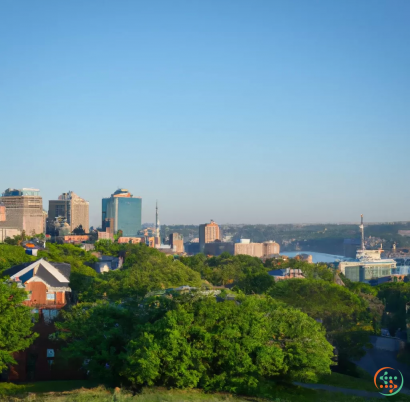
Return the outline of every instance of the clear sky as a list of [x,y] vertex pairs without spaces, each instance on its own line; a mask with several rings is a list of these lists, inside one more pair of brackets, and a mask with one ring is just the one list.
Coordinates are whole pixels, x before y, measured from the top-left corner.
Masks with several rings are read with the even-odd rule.
[[70,189],[90,202],[91,225],[100,224],[101,199],[122,187],[143,198],[143,222],[154,222],[156,198],[160,205],[161,222],[195,224],[213,219],[220,223],[355,222],[363,212],[368,221],[410,220],[410,0],[281,0],[151,0],[77,0],[63,1],[1,0],[0,5],[0,192],[9,187],[38,187],[44,199],[44,206],[47,210],[49,200]]

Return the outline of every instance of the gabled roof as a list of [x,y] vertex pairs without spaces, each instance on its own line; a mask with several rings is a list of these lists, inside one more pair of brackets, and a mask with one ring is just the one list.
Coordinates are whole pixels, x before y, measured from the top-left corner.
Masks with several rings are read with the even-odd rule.
[[71,265],[67,263],[54,263],[54,262],[50,264],[52,265],[63,275],[68,279],[70,278],[71,270]]
[[52,286],[64,286],[69,283],[71,268],[70,264],[58,263],[51,263],[43,259],[40,259],[32,263],[28,263],[13,267],[3,272],[7,275],[10,275],[10,279],[14,279],[18,277],[25,277],[24,280],[25,281],[34,276],[34,271],[36,268],[36,272],[35,276],[39,275],[38,276]]
[[8,269],[3,272],[5,275],[12,276],[22,270],[22,269],[27,267],[33,264],[32,262],[27,262],[17,265],[16,265]]

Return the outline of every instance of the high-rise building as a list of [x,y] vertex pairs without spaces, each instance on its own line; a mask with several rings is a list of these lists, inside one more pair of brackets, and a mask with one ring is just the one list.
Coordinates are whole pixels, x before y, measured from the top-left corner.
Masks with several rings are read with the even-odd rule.
[[46,233],[47,227],[47,223],[48,215],[47,211],[43,210],[43,232]]
[[13,189],[9,188],[4,192],[0,198],[0,203],[2,203],[6,212],[6,221],[0,221],[0,228],[13,228],[25,232],[30,235],[34,233],[37,234],[43,233],[43,212],[42,197],[41,197],[38,189],[27,188],[17,189]]
[[5,222],[6,220],[6,210],[5,206],[3,202],[0,202],[0,222]]
[[169,240],[171,248],[176,250],[175,251],[178,253],[183,253],[184,251],[184,249],[183,236],[178,233],[171,233],[169,236]]
[[51,226],[57,218],[61,217],[65,219],[70,228],[70,233],[81,225],[84,231],[87,233],[89,232],[89,203],[70,190],[68,193],[64,193],[58,197],[58,200],[50,200],[49,202],[48,221]]
[[127,237],[134,237],[138,236],[138,231],[140,231],[142,227],[141,223],[142,205],[142,201],[141,197],[135,197],[126,189],[119,189],[110,196],[112,197],[102,199],[102,219],[103,223],[107,219],[113,219],[114,234],[121,230],[122,232],[122,236]]
[[219,240],[221,239],[219,226],[212,219],[211,222],[207,224],[203,224],[199,225],[199,244],[200,252],[204,252],[205,244],[208,243],[216,241],[214,240]]

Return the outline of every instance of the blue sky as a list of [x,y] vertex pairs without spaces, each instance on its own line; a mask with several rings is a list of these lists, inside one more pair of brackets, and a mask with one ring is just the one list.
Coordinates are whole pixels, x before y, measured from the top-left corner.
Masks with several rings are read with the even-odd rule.
[[40,187],[46,210],[49,200],[70,189],[90,201],[91,225],[99,225],[102,198],[122,187],[143,198],[143,222],[154,221],[155,199],[159,199],[162,223],[200,223],[212,219],[222,223],[344,222],[358,220],[361,212],[370,221],[410,220],[410,187],[408,183],[410,151],[410,2],[406,0],[385,1],[371,0],[196,1],[80,0],[61,1],[1,0],[0,8],[0,191],[10,187]]

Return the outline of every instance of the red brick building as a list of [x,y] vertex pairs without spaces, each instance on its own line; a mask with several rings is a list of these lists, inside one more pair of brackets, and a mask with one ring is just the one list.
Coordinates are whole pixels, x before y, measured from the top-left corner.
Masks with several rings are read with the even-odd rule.
[[60,367],[55,364],[61,347],[61,342],[54,340],[51,335],[56,331],[53,321],[58,315],[61,309],[69,303],[71,298],[71,291],[69,284],[71,269],[70,264],[60,263],[51,263],[43,259],[39,259],[33,263],[27,263],[12,267],[3,273],[10,276],[10,281],[14,281],[28,292],[27,298],[24,304],[32,308],[33,319],[38,318],[33,330],[40,335],[29,348],[23,351],[16,353],[14,357],[18,364],[9,368],[8,373],[3,373],[2,377],[9,381],[33,381],[82,378],[83,374],[65,367]]
[[89,235],[66,235],[61,237],[64,243],[81,243],[89,240]]

